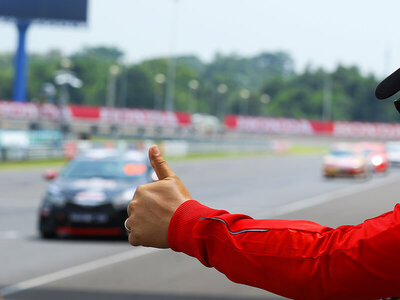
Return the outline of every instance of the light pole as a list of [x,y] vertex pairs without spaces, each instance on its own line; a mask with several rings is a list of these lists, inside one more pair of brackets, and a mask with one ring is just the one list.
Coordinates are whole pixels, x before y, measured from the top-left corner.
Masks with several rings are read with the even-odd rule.
[[61,63],[62,68],[61,70],[57,72],[57,74],[55,78],[55,83],[60,86],[59,101],[59,105],[63,108],[68,103],[69,99],[69,86],[75,88],[81,88],[82,86],[82,81],[73,74],[70,70],[70,69],[72,65],[71,61],[68,59],[63,59]]
[[179,21],[179,0],[174,0],[173,13],[174,17],[173,18],[171,44],[171,55],[168,61],[168,67],[166,81],[165,109],[166,110],[174,110],[175,94],[176,67],[176,57],[175,52],[177,44],[178,37]]
[[69,87],[76,88],[81,88],[83,84],[81,80],[74,75],[70,70],[72,64],[70,60],[66,58],[67,59],[63,59],[61,63],[62,69],[58,71],[55,77],[55,82],[59,87],[59,96],[58,105],[60,113],[59,123],[62,131],[66,132],[65,113],[64,109],[67,104],[69,100]]
[[54,85],[54,84],[47,82],[46,81],[43,85],[42,90],[44,96],[46,100],[46,102],[55,103],[54,98],[56,94],[56,89]]
[[196,95],[196,91],[198,90],[199,86],[199,81],[195,79],[193,79],[188,82],[189,94],[189,110],[191,113],[195,113],[197,108]]
[[329,75],[327,74],[324,81],[323,97],[322,110],[322,120],[323,120],[327,121],[332,119],[331,109],[332,99],[332,81]]
[[243,115],[247,115],[248,113],[248,99],[249,99],[251,94],[249,90],[247,89],[241,89],[240,92],[240,96],[242,100],[241,103],[241,114]]
[[116,93],[116,79],[118,75],[120,72],[120,67],[117,65],[111,65],[109,69],[108,83],[107,86],[107,97],[106,106],[111,107],[115,107]]
[[154,79],[157,84],[155,92],[154,107],[155,110],[161,110],[162,108],[162,96],[163,84],[165,83],[166,79],[165,75],[161,73],[159,73],[154,76]]
[[223,117],[225,113],[225,94],[226,94],[228,90],[228,86],[226,84],[222,83],[217,86],[217,91],[220,96],[217,100],[218,102],[218,107],[217,109],[218,117],[222,123],[222,121]]
[[268,94],[264,93],[260,96],[260,101],[261,103],[266,105],[267,109],[265,115],[268,115],[268,107],[267,107],[269,103],[271,100],[270,96]]

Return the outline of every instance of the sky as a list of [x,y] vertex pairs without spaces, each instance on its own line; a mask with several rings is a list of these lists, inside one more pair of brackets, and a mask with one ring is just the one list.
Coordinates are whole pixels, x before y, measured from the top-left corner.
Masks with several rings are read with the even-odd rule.
[[[88,24],[84,26],[67,27],[35,24],[28,31],[27,48],[29,52],[44,53],[52,49],[61,49],[66,56],[87,46],[116,46],[125,53],[125,62],[134,63],[150,58],[162,56],[195,54],[205,61],[210,61],[216,53],[250,56],[263,52],[284,51],[290,54],[295,62],[296,69],[300,71],[309,65],[332,70],[340,63],[344,65],[357,65],[365,73],[372,73],[378,77],[382,77],[400,67],[400,29],[399,22],[400,0],[338,0],[332,1],[310,0],[125,0],[89,0]],[[14,24],[2,21],[0,25],[0,52],[13,52],[16,46],[17,36]]]

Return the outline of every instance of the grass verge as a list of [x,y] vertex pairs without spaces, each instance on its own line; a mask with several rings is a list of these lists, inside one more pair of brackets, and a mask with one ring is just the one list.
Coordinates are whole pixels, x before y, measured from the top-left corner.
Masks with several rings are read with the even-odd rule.
[[[259,152],[253,151],[251,152],[214,152],[206,153],[190,154],[183,156],[166,156],[166,161],[178,161],[199,160],[222,159],[261,157],[266,157],[276,155],[278,155],[271,151],[263,151]],[[41,160],[21,161],[12,161],[0,162],[0,170],[35,168],[44,168],[61,167],[67,163],[68,159],[45,159]],[[327,153],[328,147],[303,146],[299,145],[294,145],[288,152],[284,152],[283,154],[294,155],[321,154]]]
[[[281,155],[271,151],[250,151],[248,152],[219,152],[201,153],[191,154],[179,156],[166,156],[166,161],[178,161],[212,159],[222,159],[239,158],[262,157],[272,156],[277,155]],[[295,145],[285,152],[280,154],[287,155],[301,155],[324,154],[328,153],[329,147],[319,146],[309,146]]]
[[42,160],[38,160],[16,161],[10,161],[0,162],[0,170],[18,169],[33,168],[45,168],[60,167],[66,164],[67,160],[68,159],[44,159]]

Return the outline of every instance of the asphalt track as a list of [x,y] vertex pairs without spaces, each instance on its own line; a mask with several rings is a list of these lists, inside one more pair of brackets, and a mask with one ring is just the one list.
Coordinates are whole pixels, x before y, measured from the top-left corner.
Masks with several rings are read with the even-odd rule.
[[[38,204],[47,184],[41,178],[42,170],[0,171],[0,293],[7,299],[190,299],[283,299],[262,290],[232,283],[214,269],[206,268],[194,259],[170,250],[157,250],[145,248],[132,248],[126,241],[105,239],[77,239],[67,238],[49,241],[40,240],[36,231],[36,219]],[[308,219],[333,227],[343,224],[357,224],[368,218],[392,209],[398,200],[400,170],[392,170],[385,176],[375,176],[368,180],[339,179],[326,180],[321,177],[321,156],[278,156],[273,157],[185,162],[171,164],[176,173],[181,177],[195,199],[215,208],[223,208],[235,213],[246,213],[255,217],[274,218]]]

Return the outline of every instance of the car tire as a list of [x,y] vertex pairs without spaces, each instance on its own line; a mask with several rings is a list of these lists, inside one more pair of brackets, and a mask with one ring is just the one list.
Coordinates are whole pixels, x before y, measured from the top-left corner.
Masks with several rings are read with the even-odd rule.
[[52,239],[56,238],[56,233],[53,231],[40,231],[40,235],[42,239]]

